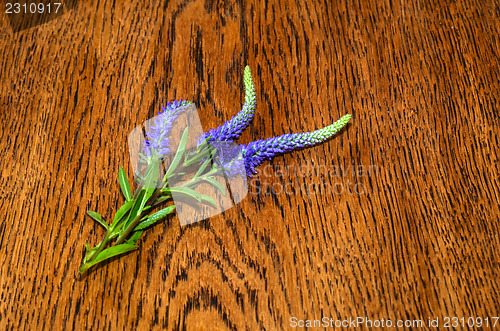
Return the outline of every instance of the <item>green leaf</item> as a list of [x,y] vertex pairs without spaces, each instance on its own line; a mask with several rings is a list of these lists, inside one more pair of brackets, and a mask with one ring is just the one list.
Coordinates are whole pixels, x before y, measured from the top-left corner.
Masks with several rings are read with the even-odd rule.
[[168,195],[165,195],[160,197],[155,201],[154,206],[155,206],[163,202],[164,201],[168,200],[172,198],[170,194],[170,190],[168,189],[163,189],[162,192],[164,195],[167,191],[168,193]]
[[154,193],[156,189],[157,188],[148,188],[145,190],[146,192],[143,199],[141,203],[140,210],[139,214],[148,209],[152,207],[148,206],[145,206],[149,199]]
[[102,217],[99,213],[92,211],[87,211],[87,214],[93,218],[96,221],[100,224],[106,229],[110,228],[109,227],[109,226],[103,219],[102,221]]
[[131,200],[131,190],[130,185],[125,172],[123,168],[121,166],[119,169],[119,181],[121,189],[126,200],[129,201]]
[[80,269],[80,273],[97,264],[103,261],[111,258],[137,249],[138,246],[131,244],[126,243],[118,245],[107,248],[100,253],[99,253],[95,259],[88,263],[84,263],[84,265]]
[[144,229],[152,225],[169,214],[172,213],[175,208],[175,205],[171,205],[151,215],[144,217],[142,222],[138,224],[134,230],[136,230],[135,231]]
[[201,202],[201,198],[199,197],[200,193],[199,193],[194,190],[187,187],[171,187],[170,190],[170,192],[177,195],[178,196],[183,196],[194,199],[199,202]]
[[206,138],[197,146],[197,152],[199,152],[203,149],[205,149],[209,147],[208,140],[210,139]]
[[138,231],[134,232],[130,238],[131,239],[128,239],[126,243],[128,244],[132,244],[132,245],[136,244],[139,239],[141,236],[143,232],[144,231]]
[[207,167],[209,165],[212,163],[212,159],[209,158],[208,157],[200,167],[197,172],[194,176],[193,178],[197,178],[198,176],[202,174],[202,173]]
[[142,190],[138,197],[134,206],[123,228],[124,229],[126,229],[134,220],[135,219],[145,211],[150,209],[152,207],[150,206],[145,206],[149,199],[154,193],[156,189],[157,188],[147,188]]
[[115,228],[117,225],[119,223],[134,204],[135,202],[135,200],[130,200],[122,205],[116,213],[112,224],[112,228]]
[[177,167],[181,160],[182,156],[184,153],[186,148],[188,137],[188,126],[184,131],[180,141],[175,155],[173,160],[168,169],[165,175],[165,178],[168,178],[173,172]]
[[91,249],[88,243],[86,243],[85,246],[86,250],[86,254],[83,260],[83,263],[87,263],[86,262],[88,258],[89,257],[95,254],[95,251],[97,251],[99,247],[100,246],[96,246]]
[[193,157],[190,159],[184,162],[183,167],[187,167],[200,161],[206,158],[212,160],[217,150],[206,144],[206,148],[204,148],[196,153],[193,153]]
[[194,204],[192,200],[194,200],[198,203],[202,203],[212,205],[215,209],[217,206],[217,204],[214,199],[209,196],[199,193],[192,189],[185,187],[172,187],[174,188],[170,188],[170,191],[176,195],[176,199],[178,197],[183,197],[188,199],[180,201],[186,203],[193,205],[194,207]]
[[198,159],[201,153],[202,156],[207,153],[208,149],[209,151],[208,139],[209,138],[205,138],[204,140],[197,145],[197,149],[196,152],[193,151],[189,153],[185,153],[184,162],[184,167],[186,167],[194,163],[194,158]]
[[210,205],[215,208],[217,208],[217,204],[215,200],[211,197],[206,195],[201,195],[200,197],[202,201],[202,203],[206,203]]
[[128,216],[127,220],[122,228],[125,229],[136,217],[141,208],[141,205],[145,202],[143,202],[146,192],[145,188],[140,191],[138,198],[134,200],[134,204]]
[[216,178],[209,177],[207,178],[203,179],[213,186],[220,190],[223,196],[227,195],[226,194],[226,191],[222,184],[215,179]]

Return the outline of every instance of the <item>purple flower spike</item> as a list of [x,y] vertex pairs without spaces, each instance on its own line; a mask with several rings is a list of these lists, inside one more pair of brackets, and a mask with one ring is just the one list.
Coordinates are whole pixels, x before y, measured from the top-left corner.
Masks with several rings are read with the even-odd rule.
[[154,119],[152,124],[147,128],[146,139],[142,148],[142,153],[149,158],[156,154],[160,158],[164,157],[170,150],[170,144],[168,136],[172,128],[173,123],[181,113],[185,110],[184,106],[191,104],[191,102],[182,100],[177,100],[168,103],[166,107],[162,107],[158,114]]
[[216,129],[212,129],[204,135],[209,141],[226,141],[238,139],[242,132],[251,122],[254,116],[256,105],[256,95],[251,73],[250,68],[246,65],[244,72],[245,98],[245,102],[241,111],[228,121],[227,121]]
[[266,160],[270,160],[277,155],[301,148],[308,147],[321,143],[330,138],[334,135],[348,123],[351,118],[351,115],[345,115],[336,122],[329,126],[312,132],[292,134],[287,134],[263,140],[260,140],[249,143],[243,150],[244,160],[247,176],[252,177],[252,175],[256,173],[255,168],[261,164]]

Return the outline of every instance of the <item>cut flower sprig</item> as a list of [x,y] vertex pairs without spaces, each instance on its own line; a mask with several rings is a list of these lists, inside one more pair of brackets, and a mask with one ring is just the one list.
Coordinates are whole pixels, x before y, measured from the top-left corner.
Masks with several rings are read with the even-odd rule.
[[[280,154],[316,145],[330,139],[350,121],[351,115],[345,115],[336,122],[324,128],[312,132],[288,134],[252,142],[247,145],[235,145],[234,140],[238,139],[242,132],[252,121],[256,107],[256,94],[249,66],[244,71],[245,102],[241,110],[233,117],[222,125],[203,134],[199,141],[195,151],[189,150],[186,146],[189,134],[188,127],[184,130],[173,158],[164,175],[160,175],[164,165],[165,158],[171,147],[169,137],[174,122],[192,103],[184,100],[169,102],[158,114],[146,133],[146,139],[142,142],[140,157],[145,169],[144,174],[135,172],[138,183],[133,193],[123,167],[119,169],[119,182],[125,201],[115,214],[112,223],[108,224],[101,215],[91,210],[86,213],[104,227],[106,232],[102,241],[93,248],[86,244],[86,251],[78,274],[83,274],[90,268],[108,259],[136,250],[138,241],[144,230],[174,212],[176,208],[175,204],[165,205],[173,200],[174,195],[199,205],[218,206],[212,197],[200,193],[195,190],[198,185],[206,183],[222,194],[226,194],[224,186],[215,179],[219,176],[232,177],[239,174],[250,177],[255,173],[256,167]],[[169,182],[188,173],[195,173],[181,184],[169,186]],[[152,212],[157,207],[162,205],[162,209]]]

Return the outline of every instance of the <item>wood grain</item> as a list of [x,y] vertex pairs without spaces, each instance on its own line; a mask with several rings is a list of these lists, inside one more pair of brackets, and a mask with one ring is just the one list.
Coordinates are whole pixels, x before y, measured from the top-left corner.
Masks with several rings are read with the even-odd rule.
[[[66,13],[41,25],[15,32],[6,14],[0,14],[0,150],[1,160],[0,197],[0,328],[4,330],[133,329],[233,330],[290,329],[290,319],[353,318],[363,315],[372,319],[422,319],[452,317],[491,317],[500,315],[500,212],[499,208],[500,8],[499,1],[427,1],[421,0],[335,1],[90,1],[68,1]],[[140,250],[99,267],[79,281],[76,276],[86,241],[96,244],[105,233],[84,214],[88,208],[110,218],[122,201],[117,180],[119,165],[131,174],[127,145],[127,134],[172,99],[181,98],[196,102],[204,129],[214,128],[235,114],[242,105],[243,67],[249,64],[255,79],[258,107],[254,122],[242,135],[241,143],[290,132],[309,131],[330,124],[346,112],[354,114],[351,126],[323,145],[285,155],[263,165],[259,174],[249,181],[251,193],[238,206],[210,219],[182,228],[174,217],[148,231],[140,242]]]

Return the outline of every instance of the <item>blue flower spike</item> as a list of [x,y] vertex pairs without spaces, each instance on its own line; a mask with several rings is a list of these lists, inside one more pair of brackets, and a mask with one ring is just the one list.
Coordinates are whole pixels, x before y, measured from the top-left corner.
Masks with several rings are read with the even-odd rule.
[[246,66],[244,70],[245,101],[241,110],[232,118],[216,129],[211,129],[205,135],[209,142],[214,141],[229,141],[238,139],[242,132],[252,121],[255,113],[256,105],[256,94],[249,66]]
[[304,133],[286,134],[280,136],[262,140],[258,140],[250,143],[245,147],[243,149],[244,160],[247,174],[250,177],[257,172],[254,169],[267,160],[270,160],[277,155],[292,151],[296,149],[310,147],[321,143],[332,137],[344,127],[345,127],[352,117],[348,114],[342,117],[336,122],[324,128],[311,132]]
[[147,129],[146,138],[142,147],[142,153],[148,158],[150,158],[154,155],[160,159],[169,153],[170,149],[170,142],[168,138],[174,122],[182,112],[186,109],[185,106],[190,105],[191,101],[181,100],[176,100],[169,103],[158,112],[158,116],[155,117],[152,124]]

